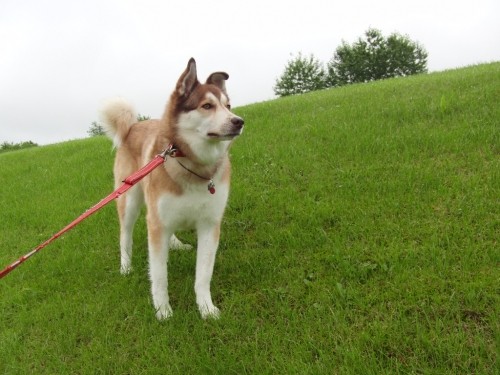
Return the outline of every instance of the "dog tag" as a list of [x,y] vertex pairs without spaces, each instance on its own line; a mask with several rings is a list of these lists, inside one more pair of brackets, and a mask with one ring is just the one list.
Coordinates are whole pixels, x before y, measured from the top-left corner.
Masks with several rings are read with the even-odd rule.
[[215,185],[211,179],[208,185],[208,189],[211,194],[215,194]]

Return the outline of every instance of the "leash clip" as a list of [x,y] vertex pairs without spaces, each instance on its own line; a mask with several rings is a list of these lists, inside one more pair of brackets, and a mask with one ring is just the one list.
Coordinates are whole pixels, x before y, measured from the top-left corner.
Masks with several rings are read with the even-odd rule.
[[163,158],[165,161],[167,156],[174,157],[176,157],[176,155],[178,151],[174,146],[173,144],[170,144],[166,149],[159,154],[159,156]]

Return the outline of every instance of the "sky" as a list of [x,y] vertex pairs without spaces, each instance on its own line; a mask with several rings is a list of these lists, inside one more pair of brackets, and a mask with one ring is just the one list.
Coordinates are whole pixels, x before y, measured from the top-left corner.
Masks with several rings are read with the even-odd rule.
[[298,54],[313,55],[326,65],[342,41],[352,44],[370,27],[380,29],[385,36],[398,32],[421,44],[428,52],[428,68],[431,72],[500,60],[500,0],[463,1],[459,0],[379,1],[357,0],[342,1],[324,0],[240,1],[236,0],[208,1],[191,0],[175,1],[153,0],[0,0],[0,143],[31,141],[41,145],[86,137],[92,122],[99,119],[98,111],[106,99],[120,96],[132,101],[138,113],[155,118],[161,117],[167,100],[190,57],[196,58],[200,82],[214,71],[226,71],[230,76],[227,86],[233,107],[274,99],[273,87],[289,60]]

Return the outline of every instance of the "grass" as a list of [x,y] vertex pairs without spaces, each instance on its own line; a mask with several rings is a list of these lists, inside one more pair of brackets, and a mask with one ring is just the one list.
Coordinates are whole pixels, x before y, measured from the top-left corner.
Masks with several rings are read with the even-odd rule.
[[[193,292],[195,252],[172,252],[170,260],[170,293],[174,316],[166,322],[156,322],[150,300],[147,273],[147,243],[144,219],[139,220],[135,235],[134,273],[127,277],[119,275],[118,225],[114,207],[105,208],[0,281],[0,373],[13,374],[155,374],[160,373],[205,374],[493,374],[498,372],[499,315],[500,151],[500,115],[499,110],[500,62],[439,73],[340,88],[241,107],[235,111],[246,119],[246,131],[232,148],[233,184],[213,281],[213,295],[223,314],[219,321],[200,320]],[[112,190],[112,155],[110,142],[100,137],[0,154],[0,266],[6,265],[47,238]],[[181,239],[194,244],[193,233],[181,233]]]

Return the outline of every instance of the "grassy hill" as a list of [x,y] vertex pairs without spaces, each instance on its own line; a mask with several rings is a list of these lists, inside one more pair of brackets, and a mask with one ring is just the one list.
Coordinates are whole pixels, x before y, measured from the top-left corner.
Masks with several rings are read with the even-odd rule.
[[[233,184],[213,280],[213,296],[223,315],[219,321],[202,321],[198,316],[193,289],[195,252],[172,252],[169,260],[170,293],[174,316],[166,322],[157,323],[151,306],[147,273],[147,243],[144,219],[139,220],[135,235],[134,274],[124,278],[119,273],[118,222],[112,204],[55,242],[0,282],[0,373],[149,374],[165,373],[212,374],[374,374],[407,373],[492,374],[498,370],[500,225],[500,62],[439,73],[351,86],[241,107],[234,111],[245,118],[247,128],[232,150]],[[0,154],[0,268],[8,264],[47,238],[111,191],[113,153],[108,139],[94,138]],[[179,234],[186,242],[195,243],[193,233]]]

